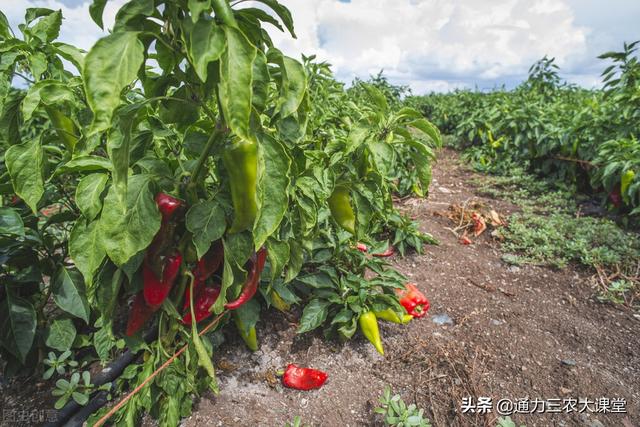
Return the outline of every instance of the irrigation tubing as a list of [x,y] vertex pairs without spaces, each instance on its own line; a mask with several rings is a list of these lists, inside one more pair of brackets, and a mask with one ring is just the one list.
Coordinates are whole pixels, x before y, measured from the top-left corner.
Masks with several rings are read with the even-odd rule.
[[[69,427],[74,426],[81,426],[82,424],[90,414],[105,404],[108,393],[104,390],[96,393],[87,405],[83,406],[71,399],[64,407],[57,411],[53,417],[54,421],[49,422],[44,425],[46,427],[59,427],[64,426]],[[112,362],[104,369],[92,378],[92,382],[96,387],[113,381],[121,375],[125,368],[133,362],[137,356],[138,352],[134,352],[127,350],[122,355]],[[157,336],[157,328],[154,327],[145,335],[144,340],[148,343],[155,340]],[[84,414],[89,407],[94,408],[81,419],[76,415]],[[97,403],[103,400],[105,400],[98,407]]]

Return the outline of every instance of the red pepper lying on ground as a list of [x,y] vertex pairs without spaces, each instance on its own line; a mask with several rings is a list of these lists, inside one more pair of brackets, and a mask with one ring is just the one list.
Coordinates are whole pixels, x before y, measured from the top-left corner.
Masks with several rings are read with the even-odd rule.
[[[384,252],[371,254],[373,255],[371,256],[378,257],[388,257],[393,256],[395,252],[393,246],[389,245],[387,249]],[[360,251],[364,253],[367,253],[369,249],[364,243],[358,242],[355,248]]]
[[420,318],[426,315],[427,311],[429,310],[430,304],[428,300],[422,292],[412,283],[407,283],[404,289],[396,289],[400,304],[405,308],[408,314],[416,318]]
[[249,273],[241,293],[235,301],[225,304],[225,308],[229,310],[237,309],[252,298],[256,294],[260,279],[260,275],[264,267],[267,255],[267,250],[263,247],[256,253],[252,257],[249,261]]
[[282,380],[284,386],[300,390],[310,390],[319,388],[324,384],[328,377],[328,374],[322,371],[310,368],[303,368],[299,367],[294,364],[289,364],[284,373]]
[[167,296],[178,274],[182,260],[182,255],[177,251],[175,254],[166,258],[164,262],[164,266],[162,274],[162,280],[159,280],[155,273],[147,263],[143,263],[143,278],[144,286],[143,291],[145,300],[150,306],[155,307],[159,306]]
[[395,252],[393,246],[389,246],[384,252],[380,253],[377,253],[371,254],[375,257],[388,257],[393,256]]
[[[216,285],[215,287],[201,287],[198,292],[193,291],[195,295],[194,306],[195,321],[197,323],[205,319],[211,315],[210,309],[220,295],[220,286]],[[189,311],[183,316],[182,323],[188,325],[192,323],[192,318],[190,308]]]

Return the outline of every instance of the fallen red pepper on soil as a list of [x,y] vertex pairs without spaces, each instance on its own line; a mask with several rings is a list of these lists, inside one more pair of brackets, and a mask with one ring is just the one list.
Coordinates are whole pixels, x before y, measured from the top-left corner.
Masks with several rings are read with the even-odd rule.
[[166,258],[164,262],[164,266],[162,274],[162,280],[159,280],[156,274],[147,263],[143,263],[143,289],[144,297],[148,305],[155,307],[160,305],[168,295],[178,274],[182,261],[182,256],[178,251],[175,254]]
[[395,253],[393,246],[389,246],[384,252],[380,253],[376,253],[372,254],[372,256],[377,257],[389,257],[394,255]]
[[256,294],[260,279],[260,275],[264,267],[267,255],[267,250],[263,247],[256,253],[252,257],[249,262],[250,265],[248,277],[240,294],[236,300],[225,304],[225,308],[229,310],[237,309],[251,299]]
[[311,368],[301,368],[294,364],[289,364],[286,369],[282,378],[283,385],[287,387],[306,391],[319,388],[325,383],[328,377],[328,374],[319,370]]
[[146,303],[143,292],[141,290],[135,297],[131,308],[129,314],[126,332],[126,336],[132,336],[144,325],[157,309],[158,308],[151,307]]
[[472,243],[468,236],[464,235],[459,238],[459,240],[460,244],[467,245],[471,245]]
[[430,303],[423,293],[412,283],[407,283],[404,289],[396,289],[400,304],[405,308],[408,314],[416,318],[424,317],[429,309]]
[[472,215],[472,219],[474,223],[474,235],[477,237],[485,231],[487,227],[486,228],[486,223],[485,221],[480,214],[479,214],[475,212]]
[[[215,287],[201,287],[198,293],[194,291],[195,296],[194,307],[195,321],[198,323],[213,314],[210,310],[220,294],[220,286],[216,285]],[[182,323],[188,325],[192,323],[192,318],[189,303],[188,307],[189,311],[183,316]]]

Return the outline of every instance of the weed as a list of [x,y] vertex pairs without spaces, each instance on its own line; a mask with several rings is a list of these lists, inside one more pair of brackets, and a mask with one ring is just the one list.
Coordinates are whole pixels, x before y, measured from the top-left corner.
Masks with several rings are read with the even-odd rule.
[[391,390],[389,386],[386,386],[383,395],[380,399],[381,407],[376,408],[375,412],[384,416],[384,421],[386,426],[405,427],[413,426],[420,427],[431,427],[430,421],[423,417],[424,409],[418,409],[415,404],[406,405],[399,394],[391,395]]

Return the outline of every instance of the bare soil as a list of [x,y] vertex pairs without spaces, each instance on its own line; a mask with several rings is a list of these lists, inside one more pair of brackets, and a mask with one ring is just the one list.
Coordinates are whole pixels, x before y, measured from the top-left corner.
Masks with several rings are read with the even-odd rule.
[[[423,409],[435,426],[494,426],[498,417],[495,404],[501,399],[525,399],[534,400],[621,398],[626,400],[626,413],[554,413],[514,414],[511,419],[528,426],[640,426],[640,323],[638,314],[596,302],[589,279],[590,273],[573,267],[560,270],[529,266],[515,267],[502,263],[499,244],[486,233],[469,246],[462,245],[450,230],[450,220],[433,214],[473,198],[489,205],[505,216],[518,208],[506,202],[477,196],[471,181],[476,175],[463,165],[454,152],[446,150],[440,154],[428,200],[405,199],[400,208],[417,218],[423,230],[432,234],[440,241],[440,246],[427,246],[425,255],[394,259],[391,263],[415,282],[431,301],[430,316],[407,325],[381,324],[386,356],[380,356],[364,338],[359,336],[344,344],[324,341],[321,333],[298,336],[296,332],[296,314],[271,313],[257,326],[262,347],[255,353],[249,353],[236,338],[216,356],[220,380],[220,395],[205,395],[197,404],[192,416],[184,421],[184,426],[282,426],[301,415],[304,425],[321,426],[381,425],[381,418],[373,412],[387,384],[408,403],[415,403]],[[289,363],[318,368],[328,372],[330,378],[321,390],[305,392],[283,388],[275,374]],[[493,399],[493,410],[490,414],[462,413],[461,406],[464,397],[488,397]],[[447,315],[452,320],[446,324],[436,324],[439,315]]]
[[[485,233],[470,246],[463,246],[449,229],[451,220],[433,214],[447,209],[449,205],[477,199],[506,217],[519,208],[504,201],[481,197],[471,182],[483,178],[466,168],[453,151],[444,150],[436,164],[431,194],[427,200],[407,199],[399,207],[419,221],[422,230],[436,236],[441,245],[426,247],[426,254],[392,258],[393,265],[413,280],[432,302],[429,315],[406,326],[380,323],[386,355],[382,358],[360,334],[345,344],[325,341],[321,332],[296,335],[298,313],[267,312],[258,325],[261,350],[250,354],[232,329],[227,335],[228,341],[216,355],[221,394],[206,394],[196,403],[193,414],[182,422],[184,426],[283,426],[299,415],[307,426],[359,426],[382,425],[382,418],[373,412],[387,384],[406,401],[424,409],[434,426],[496,426],[496,404],[499,399],[572,399],[625,398],[627,414],[577,413],[513,414],[515,422],[529,426],[640,426],[640,315],[596,302],[589,272],[572,267],[560,270],[529,266],[515,268],[501,261],[500,244]],[[29,416],[37,408],[36,418],[18,420],[0,417],[0,425],[38,425],[48,415],[42,408],[52,408],[54,399],[46,382],[30,379],[0,384],[2,410],[13,419],[16,415]],[[290,363],[326,370],[330,378],[321,390],[305,392],[283,388],[276,373]],[[489,414],[462,413],[461,406],[465,398],[492,397],[494,409]],[[445,315],[451,320],[443,325],[434,321]],[[155,424],[146,417],[144,425]]]

